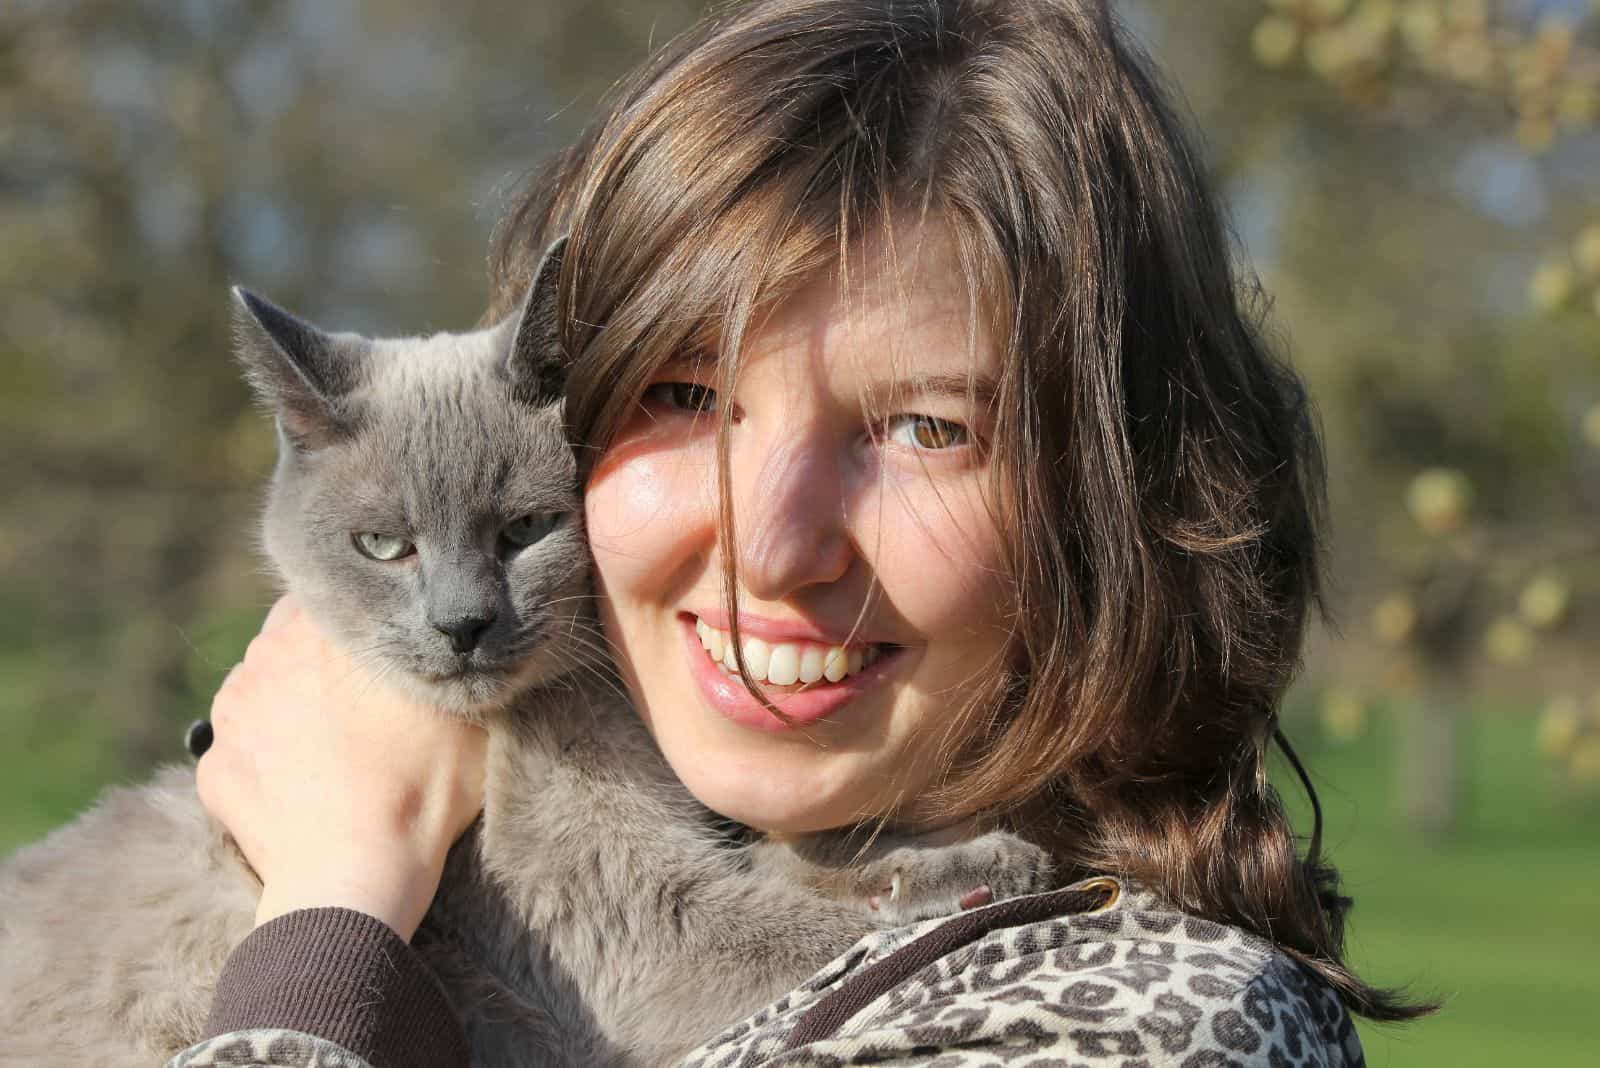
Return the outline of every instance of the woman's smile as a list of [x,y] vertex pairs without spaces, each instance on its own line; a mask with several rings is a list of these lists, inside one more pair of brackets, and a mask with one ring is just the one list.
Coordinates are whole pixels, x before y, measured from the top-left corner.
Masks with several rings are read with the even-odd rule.
[[708,704],[736,724],[753,729],[775,731],[802,729],[832,715],[887,680],[909,651],[886,643],[837,642],[793,636],[793,629],[772,621],[741,617],[742,648],[747,673],[784,717],[778,718],[751,693],[738,673],[731,632],[707,623],[706,618],[685,614],[685,654],[692,678]]

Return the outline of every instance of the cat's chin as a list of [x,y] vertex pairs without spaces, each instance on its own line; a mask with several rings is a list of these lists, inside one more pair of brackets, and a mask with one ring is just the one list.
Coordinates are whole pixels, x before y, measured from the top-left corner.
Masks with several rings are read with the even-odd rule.
[[447,674],[425,675],[412,672],[400,672],[395,676],[412,695],[444,712],[480,724],[510,706],[524,693],[548,680],[550,666],[544,657],[536,656],[502,669],[468,669]]
[[468,671],[459,674],[430,677],[407,673],[399,674],[403,686],[414,696],[446,713],[480,724],[494,714],[503,710],[529,688],[529,683],[518,677],[517,673],[501,672]]

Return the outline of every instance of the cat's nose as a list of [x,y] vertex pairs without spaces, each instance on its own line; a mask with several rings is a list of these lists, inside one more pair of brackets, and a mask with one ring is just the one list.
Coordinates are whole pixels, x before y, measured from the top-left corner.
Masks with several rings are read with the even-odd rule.
[[457,653],[467,653],[475,648],[483,634],[494,621],[493,614],[486,616],[468,616],[450,620],[436,621],[432,624],[436,630],[450,638],[453,650]]

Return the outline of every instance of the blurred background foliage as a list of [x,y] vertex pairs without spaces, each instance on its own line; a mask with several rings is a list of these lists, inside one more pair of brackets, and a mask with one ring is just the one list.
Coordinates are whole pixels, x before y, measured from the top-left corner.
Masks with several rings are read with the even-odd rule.
[[[1121,19],[1155,54],[1192,110],[1247,261],[1272,299],[1271,331],[1312,385],[1330,452],[1334,627],[1319,630],[1285,718],[1312,764],[1328,810],[1328,839],[1357,899],[1352,948],[1372,977],[1448,998],[1443,1016],[1410,1029],[1365,1032],[1373,1064],[1593,1063],[1591,1008],[1600,987],[1600,669],[1593,654],[1600,635],[1600,3],[1584,0],[1116,0]],[[226,285],[242,281],[330,327],[400,333],[469,326],[483,308],[486,238],[524,172],[576,131],[608,84],[700,10],[688,0],[427,3],[410,0],[11,0],[0,6],[0,616],[0,852],[65,821],[109,781],[136,779],[178,751],[179,738],[255,628],[271,595],[250,532],[274,443],[229,360]]]

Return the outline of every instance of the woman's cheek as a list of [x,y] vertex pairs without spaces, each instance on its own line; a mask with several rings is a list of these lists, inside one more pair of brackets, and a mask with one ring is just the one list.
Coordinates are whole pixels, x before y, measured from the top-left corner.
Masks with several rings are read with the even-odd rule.
[[693,449],[641,448],[619,445],[597,466],[585,492],[585,514],[589,540],[596,563],[613,595],[635,590],[652,577],[659,581],[696,551],[708,533],[715,543],[715,509],[710,498],[706,464]]
[[885,501],[878,530],[862,531],[867,545],[877,545],[865,550],[885,591],[907,622],[927,636],[944,633],[975,623],[986,623],[1003,613],[1007,586],[1003,574],[1004,557],[999,527],[991,515],[976,480],[964,480],[957,485],[905,487]]

